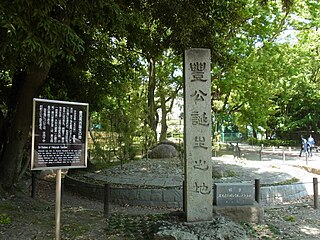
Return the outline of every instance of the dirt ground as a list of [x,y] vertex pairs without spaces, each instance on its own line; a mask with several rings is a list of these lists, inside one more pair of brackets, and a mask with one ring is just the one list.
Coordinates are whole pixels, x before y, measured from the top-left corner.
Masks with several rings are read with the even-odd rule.
[[[80,239],[91,240],[108,239],[113,240],[136,239],[154,239],[154,233],[157,223],[162,220],[169,221],[183,221],[181,209],[174,209],[126,206],[113,205],[109,206],[109,215],[108,220],[104,215],[104,203],[99,201],[82,197],[66,191],[62,195],[62,204],[60,228],[59,232],[62,239]],[[50,178],[45,180],[39,181],[35,198],[30,197],[31,193],[30,182],[25,186],[19,186],[20,191],[18,191],[14,194],[1,196],[0,203],[0,239],[6,240],[47,239],[55,239],[56,232],[55,209],[55,179]],[[313,199],[311,195],[302,199],[276,206],[269,206],[264,208],[264,222],[260,224],[246,223],[240,223],[245,230],[247,239],[292,239],[303,240],[320,239],[320,210],[313,207]],[[227,239],[238,239],[231,237]]]
[[[111,205],[108,220],[104,217],[104,205],[102,202],[75,195],[69,192],[64,192],[63,196],[61,216],[61,230],[60,228],[61,239],[131,239],[153,239],[153,231],[155,223],[159,220],[180,221],[184,220],[178,215],[179,209],[143,208],[144,207],[121,206]],[[37,197],[34,199],[29,196],[29,192],[20,192],[14,195],[2,197],[0,203],[0,239],[8,240],[15,239],[19,240],[32,239],[55,239],[55,211],[54,182],[42,182],[38,187]],[[313,208],[311,197],[290,203],[291,204],[265,208],[264,223],[260,224],[247,223],[242,225],[246,230],[249,239],[320,239],[320,211]]]
[[[153,222],[159,219],[179,219],[171,214],[179,209],[169,209],[125,206],[113,205],[109,205],[108,218],[105,217],[104,204],[103,202],[87,198],[65,191],[62,195],[62,203],[60,229],[59,233],[62,239],[84,239],[88,240],[111,239],[152,239],[152,233],[150,232]],[[39,181],[37,187],[36,198],[30,198],[30,191],[18,192],[14,194],[1,197],[0,204],[0,239],[6,240],[47,239],[55,239],[56,234],[55,199],[55,182],[51,180],[47,181]]]

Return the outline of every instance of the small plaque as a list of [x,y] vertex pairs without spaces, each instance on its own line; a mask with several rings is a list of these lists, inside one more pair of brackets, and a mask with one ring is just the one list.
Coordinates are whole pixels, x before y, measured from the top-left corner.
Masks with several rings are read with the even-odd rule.
[[219,206],[240,206],[253,205],[254,203],[254,196],[253,185],[245,183],[215,183],[214,186],[214,205]]

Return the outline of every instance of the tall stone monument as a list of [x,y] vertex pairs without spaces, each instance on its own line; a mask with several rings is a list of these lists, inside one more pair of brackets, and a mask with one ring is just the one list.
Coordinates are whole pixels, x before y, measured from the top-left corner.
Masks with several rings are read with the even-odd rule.
[[208,221],[212,220],[213,212],[213,194],[212,171],[212,165],[211,158],[212,154],[211,145],[211,76],[210,72],[211,66],[211,58],[210,49],[194,48],[185,51],[184,66],[184,132],[185,154],[185,176],[184,199],[184,205],[186,213],[186,222]]

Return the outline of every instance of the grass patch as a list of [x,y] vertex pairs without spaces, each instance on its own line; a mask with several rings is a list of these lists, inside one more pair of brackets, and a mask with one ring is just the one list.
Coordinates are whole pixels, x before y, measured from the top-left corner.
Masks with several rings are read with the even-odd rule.
[[125,215],[111,214],[110,218],[107,221],[105,232],[108,236],[114,236],[123,237],[118,239],[130,239],[145,240],[154,238],[154,232],[156,225],[158,221],[171,219],[176,218],[167,214],[160,214],[140,215],[136,216],[132,215]]
[[320,175],[320,169],[312,168],[313,167],[302,166],[298,166],[302,168],[308,172],[315,174]]
[[280,166],[272,165],[271,168],[281,169],[280,168]]
[[1,212],[6,211],[12,211],[16,210],[16,207],[15,206],[10,204],[11,203],[2,203],[0,206],[0,210]]
[[288,185],[292,184],[297,183],[301,180],[300,179],[293,177],[293,178],[282,181],[276,183],[268,184],[263,184],[260,186],[275,186],[284,185]]
[[122,236],[126,239],[151,239],[153,235],[152,231],[154,222],[163,218],[163,216],[161,215],[134,216],[120,216],[113,214],[107,222],[107,226],[106,226],[105,230],[108,235],[115,235]]
[[0,224],[10,224],[12,221],[8,214],[2,213],[0,215]]
[[285,217],[284,220],[288,222],[296,222],[296,217],[291,215],[289,215]]
[[254,236],[256,237],[258,232],[256,228],[256,226],[255,228],[252,224],[248,223],[246,223],[246,222],[242,224],[247,233],[251,234],[250,235],[250,236]]
[[64,224],[63,224],[61,229],[63,233],[69,237],[78,237],[84,235],[91,230],[89,226],[85,226],[85,225],[73,222],[72,223]]
[[260,239],[269,240],[278,239],[278,236],[281,236],[281,231],[277,226],[261,224],[249,223],[242,224],[248,235],[249,239]]
[[236,177],[237,175],[235,171],[231,170],[226,170],[226,176],[224,177]]
[[281,235],[281,229],[280,231],[279,227],[272,225],[268,225],[268,228],[270,231],[271,232],[275,235]]

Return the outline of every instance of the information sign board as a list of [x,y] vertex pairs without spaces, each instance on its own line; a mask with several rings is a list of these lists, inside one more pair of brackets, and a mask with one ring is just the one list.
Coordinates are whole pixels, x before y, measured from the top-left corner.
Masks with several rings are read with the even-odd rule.
[[32,136],[31,170],[50,169],[77,168],[87,168],[87,143],[88,121],[88,115],[89,105],[86,103],[60,101],[34,98],[33,101],[33,113]]

